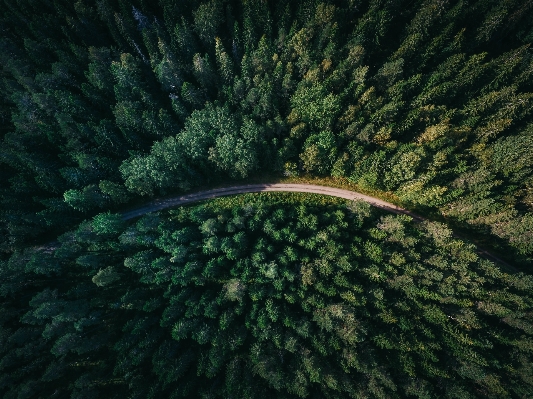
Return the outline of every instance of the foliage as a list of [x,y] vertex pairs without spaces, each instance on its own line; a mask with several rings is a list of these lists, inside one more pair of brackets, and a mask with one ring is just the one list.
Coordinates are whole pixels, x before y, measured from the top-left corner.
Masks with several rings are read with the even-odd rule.
[[[474,246],[459,240],[442,223],[426,222],[418,227],[408,216],[385,215],[362,204],[315,195],[266,193],[224,198],[159,214],[149,214],[129,226],[118,224],[115,215],[103,214],[61,238],[62,247],[21,254],[2,267],[4,345],[2,351],[3,397],[10,397],[26,389],[30,377],[39,387],[39,395],[55,392],[63,396],[76,395],[79,389],[98,397],[169,397],[228,397],[235,394],[251,397],[406,397],[416,392],[432,397],[528,397],[533,393],[531,347],[533,340],[533,280],[524,274],[507,275],[476,255]],[[24,282],[25,286],[13,287],[13,274],[23,264],[29,273],[40,273],[34,257],[39,256],[42,263],[57,263],[54,277]],[[29,304],[15,303],[6,293],[12,290],[29,293]]]
[[[0,170],[4,183],[1,190],[3,252],[10,254],[37,237],[64,232],[64,213],[72,229],[82,216],[117,207],[140,197],[187,190],[202,184],[269,174],[342,176],[367,189],[393,191],[405,204],[441,213],[497,239],[515,253],[530,257],[531,249],[514,229],[531,215],[531,145],[532,75],[530,2],[518,1],[420,1],[411,2],[343,1],[251,2],[224,0],[178,3],[167,0],[150,3],[135,1],[37,3],[23,0],[0,5],[4,34],[0,43],[2,116]],[[489,168],[492,189],[462,182]],[[532,233],[527,226],[520,235]]]
[[531,278],[506,275],[475,256],[472,247],[454,238],[446,226],[430,223],[417,227],[401,217],[379,217],[359,202],[344,206],[318,198],[295,206],[297,197],[243,197],[223,200],[162,215],[151,215],[128,227],[116,211],[145,197],[181,193],[202,185],[274,174],[344,177],[364,189],[389,191],[407,207],[442,217],[490,240],[513,259],[533,259],[533,75],[531,2],[522,0],[310,1],[165,0],[51,1],[10,0],[0,3],[0,180],[0,301],[0,394],[4,397],[332,397],[531,397]]

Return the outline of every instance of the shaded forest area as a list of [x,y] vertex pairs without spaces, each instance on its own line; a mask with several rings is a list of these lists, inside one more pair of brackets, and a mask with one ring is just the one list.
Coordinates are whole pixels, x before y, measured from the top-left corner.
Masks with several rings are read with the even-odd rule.
[[[320,398],[530,398],[533,394],[533,278],[528,275],[508,275],[474,253],[475,247],[453,238],[451,230],[436,222],[413,223],[408,216],[391,215],[361,203],[300,194],[248,194],[144,216],[136,222],[123,222],[120,214],[102,213],[59,238],[61,247],[29,249],[2,265],[1,292],[20,299],[2,303],[2,339],[0,347],[0,392],[4,398],[59,397],[82,398],[295,398],[299,397]],[[21,277],[21,268],[36,278]]]
[[203,184],[270,173],[290,175],[307,174],[345,177],[362,188],[393,192],[406,206],[436,213],[470,230],[492,235],[494,243],[526,262],[533,255],[533,128],[531,114],[533,107],[533,60],[530,46],[533,39],[533,4],[530,0],[428,1],[207,1],[47,1],[5,0],[0,4],[1,124],[0,166],[1,184],[1,248],[4,257],[30,243],[43,242],[98,211],[117,208],[139,198],[190,189]]

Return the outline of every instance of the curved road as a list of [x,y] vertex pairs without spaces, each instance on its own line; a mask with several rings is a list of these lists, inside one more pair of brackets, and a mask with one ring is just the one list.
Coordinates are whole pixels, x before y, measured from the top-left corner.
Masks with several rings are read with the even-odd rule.
[[352,200],[362,200],[376,207],[400,214],[400,213],[409,215],[422,222],[423,218],[411,212],[392,204],[379,199],[355,192],[347,190],[323,186],[307,184],[290,184],[276,183],[274,184],[257,184],[234,186],[209,190],[186,195],[153,201],[143,206],[124,213],[122,217],[126,220],[140,216],[146,213],[218,197],[257,192],[270,192],[274,191],[283,192],[295,192],[312,193],[326,195]]
[[[374,197],[347,190],[323,186],[307,184],[293,184],[275,183],[273,184],[255,184],[235,186],[202,191],[196,193],[175,197],[165,199],[155,200],[143,206],[123,213],[123,219],[127,220],[138,217],[144,214],[186,204],[219,197],[226,196],[257,192],[270,192],[274,191],[283,192],[300,192],[327,195],[352,200],[362,200],[373,206],[398,214],[405,214],[411,216],[415,221],[422,222],[424,218],[410,211]],[[478,247],[477,254],[495,263],[499,263],[516,272],[517,269],[483,249]],[[462,238],[460,235],[454,234],[457,238]]]

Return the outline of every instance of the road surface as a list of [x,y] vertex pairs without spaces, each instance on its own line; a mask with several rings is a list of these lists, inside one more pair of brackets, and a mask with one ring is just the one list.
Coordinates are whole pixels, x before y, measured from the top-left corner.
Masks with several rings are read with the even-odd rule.
[[[203,191],[191,194],[152,201],[143,206],[123,213],[123,218],[127,220],[141,216],[147,213],[219,197],[248,193],[261,192],[298,192],[319,194],[342,198],[350,200],[363,200],[371,205],[384,210],[398,214],[403,214],[411,216],[415,221],[422,222],[424,218],[412,212],[377,198],[352,191],[331,187],[307,184],[294,184],[275,183],[271,184],[256,184],[233,186]],[[477,254],[493,262],[506,266],[507,268],[516,272],[517,269],[487,251],[487,250],[477,247]],[[462,239],[458,234],[453,235]]]
[[277,183],[273,184],[257,184],[234,186],[209,190],[186,195],[153,201],[143,206],[124,213],[122,217],[126,220],[134,218],[142,215],[151,212],[218,197],[257,192],[298,192],[319,194],[342,198],[350,200],[362,200],[376,207],[399,214],[406,214],[412,216],[414,219],[422,221],[423,218],[407,210],[382,200],[359,193],[347,190],[323,186],[307,184],[290,184]]

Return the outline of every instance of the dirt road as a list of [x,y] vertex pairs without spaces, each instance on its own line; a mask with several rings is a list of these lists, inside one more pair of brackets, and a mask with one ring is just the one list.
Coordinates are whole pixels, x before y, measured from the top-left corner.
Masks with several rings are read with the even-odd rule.
[[[123,218],[126,220],[138,217],[144,214],[165,209],[209,199],[226,196],[257,192],[270,192],[274,191],[283,192],[295,192],[312,193],[326,195],[352,200],[362,200],[376,207],[398,214],[405,214],[410,216],[415,220],[421,222],[424,218],[414,213],[388,202],[376,198],[352,191],[324,186],[305,184],[291,184],[276,183],[272,184],[257,184],[234,186],[203,191],[191,194],[152,201],[141,207],[123,213]],[[477,251],[478,255],[496,263],[506,266],[508,269],[516,272],[517,269],[490,253],[486,250],[478,247]],[[454,234],[457,238],[463,238],[458,235]]]
[[204,200],[218,197],[248,193],[259,192],[270,192],[274,191],[283,192],[294,192],[313,193],[354,200],[358,199],[367,202],[373,206],[389,211],[400,214],[400,213],[409,215],[422,222],[423,218],[409,211],[382,200],[359,193],[347,190],[324,186],[305,184],[287,184],[277,183],[275,184],[259,184],[235,186],[204,191],[186,195],[153,201],[139,208],[124,213],[123,217],[126,220],[140,216],[146,213]]

